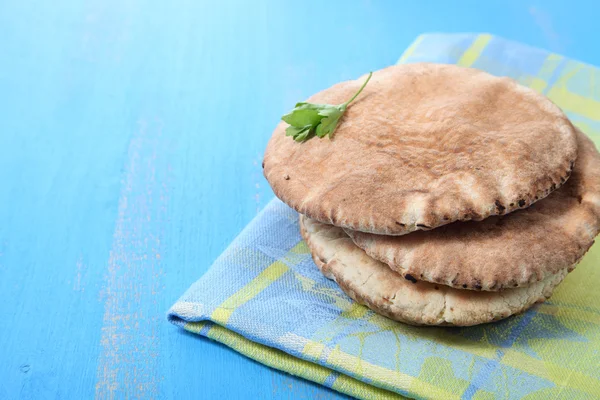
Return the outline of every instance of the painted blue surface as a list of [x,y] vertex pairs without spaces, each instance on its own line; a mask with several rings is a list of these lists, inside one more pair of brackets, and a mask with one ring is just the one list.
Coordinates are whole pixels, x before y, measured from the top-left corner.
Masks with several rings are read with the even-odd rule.
[[599,66],[600,46],[594,38],[600,7],[591,1],[500,1],[482,2],[321,1],[184,1],[176,2],[107,0],[36,2],[4,0],[0,4],[0,399],[29,398],[165,398],[342,398],[334,392],[259,365],[218,344],[182,332],[165,321],[165,311],[209,265],[272,196],[260,169],[263,149],[278,118],[296,102],[329,85],[393,63],[418,34],[429,31],[456,32],[488,32],[561,53]]

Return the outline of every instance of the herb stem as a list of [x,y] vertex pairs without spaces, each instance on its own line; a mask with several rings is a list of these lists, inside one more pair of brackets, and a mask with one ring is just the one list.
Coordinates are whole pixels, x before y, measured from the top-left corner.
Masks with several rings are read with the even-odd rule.
[[372,72],[370,72],[368,77],[361,87],[360,88],[354,95],[353,97],[344,103],[343,104],[344,108],[351,102],[360,94],[371,78],[372,74]]

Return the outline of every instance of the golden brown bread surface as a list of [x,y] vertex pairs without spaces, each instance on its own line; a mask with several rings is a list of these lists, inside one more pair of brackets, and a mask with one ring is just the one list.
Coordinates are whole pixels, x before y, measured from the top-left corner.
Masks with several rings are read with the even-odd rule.
[[564,278],[568,272],[567,268],[527,287],[491,292],[461,290],[421,281],[410,281],[393,271],[385,264],[373,259],[355,245],[342,229],[300,216],[301,232],[311,251],[314,261],[325,276],[336,281],[343,291],[356,301],[367,306],[376,312],[395,320],[415,325],[444,325],[467,326],[495,321],[526,310],[537,302],[541,302],[551,296],[553,290]]
[[492,217],[479,222],[457,222],[426,232],[416,232],[402,236],[385,236],[346,230],[355,243],[372,257],[387,264],[394,270],[403,275],[409,275],[421,280],[438,283],[458,288],[482,290],[494,290],[524,286],[544,279],[577,262],[591,246],[600,228],[600,155],[591,140],[578,130],[578,157],[570,179],[559,189],[530,207],[502,217]]
[[[477,70],[437,64],[410,64],[390,67],[376,72],[362,93],[348,108],[332,140],[315,138],[300,144],[285,136],[286,123],[281,122],[276,128],[266,150],[263,165],[265,175],[277,196],[294,209],[319,221],[359,231],[395,235],[437,227],[458,220],[481,220],[491,215],[503,214],[525,207],[546,196],[568,178],[576,157],[576,142],[574,128],[563,113],[547,99],[507,78],[498,78]],[[340,83],[311,97],[310,102],[337,104],[346,101],[364,81],[363,77],[357,80]]]

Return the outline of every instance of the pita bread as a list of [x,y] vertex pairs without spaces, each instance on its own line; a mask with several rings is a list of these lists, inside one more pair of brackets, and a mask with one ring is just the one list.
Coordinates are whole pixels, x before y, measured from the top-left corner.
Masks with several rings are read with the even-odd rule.
[[[454,66],[421,63],[394,66],[376,72],[362,93],[348,108],[332,140],[314,138],[300,144],[285,136],[286,124],[282,122],[276,128],[266,150],[263,166],[265,175],[277,196],[297,211],[322,222],[355,230],[379,234],[400,235],[416,230],[426,230],[459,220],[478,220],[524,208],[547,195],[568,178],[576,157],[575,129],[558,107],[541,95],[507,78],[499,78],[477,70]],[[310,102],[337,104],[346,101],[364,81],[366,76],[357,80],[340,83],[311,97]]]
[[600,228],[600,155],[591,140],[578,130],[579,155],[571,177],[563,187],[530,207],[502,217],[492,217],[480,222],[458,222],[427,232],[416,232],[409,235],[392,237],[351,231],[346,231],[356,244],[370,256],[389,265],[393,270],[405,276],[458,288],[490,291],[530,285],[556,273],[580,259],[591,246]]
[[356,301],[367,306],[376,312],[392,319],[414,325],[444,325],[467,326],[495,321],[526,310],[537,302],[541,302],[550,297],[554,288],[563,280],[568,271],[564,269],[528,287],[512,289],[496,292],[480,292],[457,289],[421,281],[410,281],[393,271],[385,264],[373,259],[353,243],[341,228],[323,224],[302,216],[300,222],[302,235],[310,248],[315,262],[325,276],[336,281],[343,291]]

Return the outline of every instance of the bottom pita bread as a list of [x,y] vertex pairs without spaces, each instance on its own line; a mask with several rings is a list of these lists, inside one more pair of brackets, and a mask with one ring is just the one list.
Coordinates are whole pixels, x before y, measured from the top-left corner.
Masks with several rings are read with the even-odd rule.
[[301,216],[300,221],[301,232],[311,251],[314,261],[325,276],[337,282],[344,292],[356,301],[367,306],[374,311],[395,320],[414,325],[442,325],[469,326],[499,320],[526,310],[538,302],[542,302],[551,296],[554,289],[573,268],[573,265],[528,286],[494,292],[479,292],[452,288],[444,285],[407,279],[390,269],[387,265],[372,258],[356,245],[342,229]]

